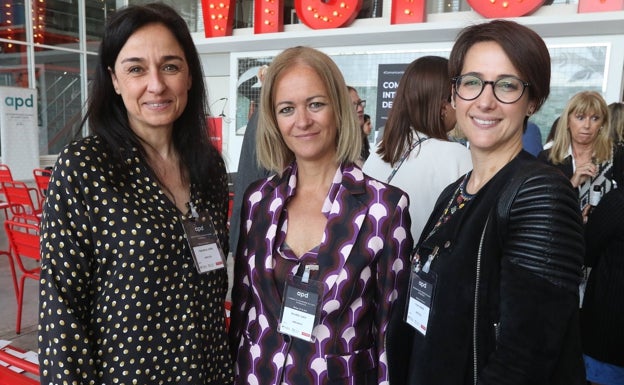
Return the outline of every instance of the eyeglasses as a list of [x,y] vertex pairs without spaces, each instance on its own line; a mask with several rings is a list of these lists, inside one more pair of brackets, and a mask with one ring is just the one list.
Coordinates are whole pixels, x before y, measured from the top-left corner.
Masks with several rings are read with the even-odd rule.
[[353,102],[354,107],[357,109],[359,107],[365,108],[366,104],[366,100],[359,100],[355,102]]
[[522,80],[512,76],[501,78],[495,81],[486,81],[474,75],[463,75],[452,78],[455,90],[455,94],[464,100],[469,101],[476,99],[481,95],[486,85],[491,84],[495,98],[500,102],[506,104],[511,104],[517,102],[523,95],[525,90],[530,84]]

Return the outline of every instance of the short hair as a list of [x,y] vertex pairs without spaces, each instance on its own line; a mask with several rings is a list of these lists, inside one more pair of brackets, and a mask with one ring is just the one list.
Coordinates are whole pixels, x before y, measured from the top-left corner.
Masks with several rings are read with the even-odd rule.
[[610,120],[609,124],[611,135],[612,140],[615,142],[620,142],[624,141],[624,103],[620,102],[615,102],[608,105]]
[[534,113],[539,110],[548,97],[550,90],[551,66],[551,60],[549,52],[542,38],[534,31],[527,27],[515,22],[507,20],[495,20],[488,22],[467,27],[461,31],[452,49],[449,59],[449,73],[451,78],[461,75],[467,52],[473,45],[483,42],[495,42],[501,47],[512,64],[518,70],[520,78],[530,84],[527,89],[529,98],[535,105]]
[[594,142],[594,153],[596,162],[600,163],[612,159],[612,152],[613,142],[610,136],[608,125],[609,123],[609,112],[607,104],[601,94],[595,91],[582,91],[572,96],[561,115],[557,124],[555,132],[553,145],[550,151],[549,160],[554,164],[561,164],[568,155],[569,149],[571,145],[571,135],[569,129],[570,116],[577,114],[594,113],[602,117],[603,125],[600,129]]
[[383,138],[379,145],[378,152],[384,161],[393,165],[398,162],[403,153],[408,149],[415,135],[421,132],[430,137],[443,140],[448,140],[448,133],[441,117],[441,112],[445,102],[450,101],[451,89],[447,59],[439,56],[425,56],[415,60],[408,65],[400,80],[392,106],[383,133]]
[[267,72],[260,96],[260,110],[257,137],[257,151],[258,163],[266,169],[271,170],[281,175],[284,169],[295,160],[294,154],[287,146],[281,135],[277,122],[275,107],[275,89],[284,72],[296,66],[302,65],[310,68],[318,74],[326,90],[329,101],[334,113],[335,121],[337,125],[336,152],[337,162],[356,162],[359,158],[362,144],[360,126],[343,76],[336,64],[328,55],[310,47],[297,46],[285,50],[275,57]]

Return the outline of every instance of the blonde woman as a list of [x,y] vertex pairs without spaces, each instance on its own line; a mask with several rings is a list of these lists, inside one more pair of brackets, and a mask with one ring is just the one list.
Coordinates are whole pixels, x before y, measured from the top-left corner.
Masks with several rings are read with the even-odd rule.
[[585,221],[588,213],[590,190],[597,188],[604,194],[611,190],[620,177],[614,174],[614,156],[619,157],[621,152],[615,146],[609,131],[609,112],[606,102],[598,92],[592,91],[583,91],[574,95],[567,104],[558,122],[552,147],[541,152],[538,158],[560,169],[570,180],[573,186],[578,189],[580,209],[583,210]]

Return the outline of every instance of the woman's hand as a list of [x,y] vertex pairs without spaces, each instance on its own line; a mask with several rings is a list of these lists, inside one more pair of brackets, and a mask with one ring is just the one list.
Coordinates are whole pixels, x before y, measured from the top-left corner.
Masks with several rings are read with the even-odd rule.
[[572,185],[576,188],[586,181],[587,179],[592,177],[596,175],[598,168],[593,162],[588,162],[577,166],[575,172],[570,180]]

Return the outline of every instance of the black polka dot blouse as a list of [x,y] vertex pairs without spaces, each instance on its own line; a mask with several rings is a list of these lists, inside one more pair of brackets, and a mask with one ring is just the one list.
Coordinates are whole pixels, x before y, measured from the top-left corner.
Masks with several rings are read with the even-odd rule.
[[[202,274],[197,271],[184,234],[179,211],[165,195],[134,149],[126,161],[130,167],[120,168],[106,153],[104,144],[96,137],[89,137],[67,146],[61,154],[53,172],[41,226],[41,273],[39,311],[39,356],[42,384],[229,384],[233,375],[225,329],[224,302],[227,289],[227,274],[225,269]],[[209,202],[191,185],[191,199],[198,209],[210,210],[222,245],[226,245],[227,202]],[[223,183],[212,188],[222,190],[228,188],[224,171]],[[221,196],[220,191],[210,196]]]

